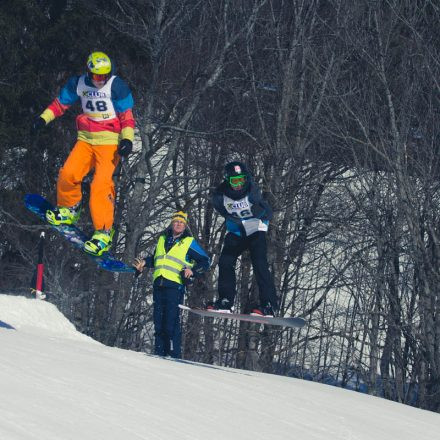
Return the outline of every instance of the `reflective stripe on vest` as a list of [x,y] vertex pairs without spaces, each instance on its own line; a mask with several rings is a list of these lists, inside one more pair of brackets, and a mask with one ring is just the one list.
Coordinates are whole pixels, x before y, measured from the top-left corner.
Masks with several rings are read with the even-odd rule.
[[154,257],[154,265],[155,269],[153,275],[153,281],[160,276],[179,284],[183,284],[180,274],[185,267],[190,268],[194,266],[194,264],[185,260],[188,251],[191,244],[194,239],[193,237],[186,237],[172,246],[167,254],[165,250],[165,235],[161,235],[159,239]]

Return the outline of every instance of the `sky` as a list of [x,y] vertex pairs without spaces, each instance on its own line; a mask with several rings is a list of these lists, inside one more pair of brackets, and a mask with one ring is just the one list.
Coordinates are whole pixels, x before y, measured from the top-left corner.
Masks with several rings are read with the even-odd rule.
[[45,301],[10,295],[0,295],[0,440],[7,440],[126,440],[155,439],[204,440],[228,439],[253,440],[291,439],[312,440],[440,440],[440,415],[383,399],[318,383],[292,378],[157,357],[152,355],[105,346],[76,331],[73,325],[51,304]]

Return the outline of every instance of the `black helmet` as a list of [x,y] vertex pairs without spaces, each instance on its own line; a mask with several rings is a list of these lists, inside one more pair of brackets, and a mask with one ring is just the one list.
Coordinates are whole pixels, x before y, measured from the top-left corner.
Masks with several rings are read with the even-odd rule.
[[224,177],[227,183],[233,188],[241,187],[245,186],[248,182],[249,178],[249,173],[246,165],[242,163],[237,161],[233,161],[225,165],[224,172]]

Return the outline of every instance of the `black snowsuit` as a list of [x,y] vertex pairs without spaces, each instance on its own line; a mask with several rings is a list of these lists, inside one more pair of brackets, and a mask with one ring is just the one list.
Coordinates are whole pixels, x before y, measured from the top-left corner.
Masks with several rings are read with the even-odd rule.
[[262,198],[261,191],[250,177],[241,190],[233,190],[226,181],[220,184],[213,193],[212,202],[214,207],[226,220],[227,232],[219,261],[219,275],[218,288],[219,300],[226,298],[233,304],[236,293],[235,265],[238,258],[245,250],[249,250],[253,268],[259,289],[260,305],[264,307],[270,303],[273,309],[277,311],[278,305],[277,295],[272,276],[268,268],[266,234],[269,221],[272,217],[272,210],[269,204]]

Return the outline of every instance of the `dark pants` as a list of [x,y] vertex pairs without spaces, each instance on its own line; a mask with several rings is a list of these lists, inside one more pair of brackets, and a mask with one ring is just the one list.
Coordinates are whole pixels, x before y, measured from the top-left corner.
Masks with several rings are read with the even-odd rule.
[[269,302],[275,310],[278,304],[276,292],[273,280],[268,268],[266,234],[265,232],[260,231],[254,233],[247,237],[242,237],[232,233],[226,235],[224,244],[219,261],[219,280],[218,285],[219,299],[228,298],[233,304],[236,292],[236,283],[235,268],[237,259],[245,250],[249,250],[254,273],[258,284],[260,300],[261,305],[264,306]]
[[154,309],[153,313],[155,332],[155,354],[161,356],[170,356],[174,358],[181,358],[181,339],[180,316],[180,310],[178,305],[183,303],[184,290],[183,286],[176,287],[154,286],[153,293]]

